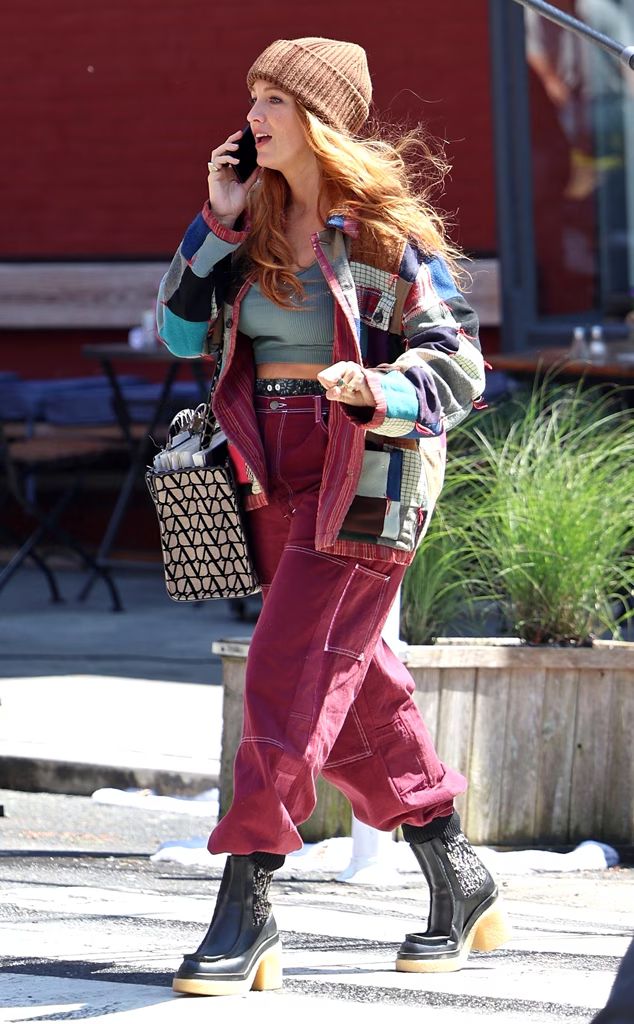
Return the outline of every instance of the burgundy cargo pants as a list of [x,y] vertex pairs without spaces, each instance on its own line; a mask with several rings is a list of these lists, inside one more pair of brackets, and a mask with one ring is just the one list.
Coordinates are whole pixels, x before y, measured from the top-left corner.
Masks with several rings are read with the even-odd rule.
[[243,734],[234,765],[234,795],[232,805],[210,836],[209,851],[247,854],[257,851],[285,854],[302,847],[297,825],[308,819],[316,804],[315,781],[319,773],[348,796],[356,818],[380,830],[391,830],[405,822],[420,826],[453,811],[453,798],[467,786],[463,776],[441,764],[412,697],[414,686],[411,676],[380,635],[406,569],[394,563],[331,555],[314,550],[317,503],[327,437],[326,400],[313,395],[274,399],[255,397],[268,468],[270,504],[247,514],[256,568],[262,583],[264,604],[251,641],[246,672]]

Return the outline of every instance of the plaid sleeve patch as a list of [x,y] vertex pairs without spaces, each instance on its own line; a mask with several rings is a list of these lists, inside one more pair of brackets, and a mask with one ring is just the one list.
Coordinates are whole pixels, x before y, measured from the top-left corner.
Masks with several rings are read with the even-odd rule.
[[380,431],[382,435],[393,437],[416,437],[420,436],[416,429],[416,423],[415,419],[386,418],[380,426]]

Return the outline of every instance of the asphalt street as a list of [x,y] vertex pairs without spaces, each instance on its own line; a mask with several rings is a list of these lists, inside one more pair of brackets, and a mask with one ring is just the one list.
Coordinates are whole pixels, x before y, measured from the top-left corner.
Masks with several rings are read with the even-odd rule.
[[[176,602],[168,599],[161,565],[153,565],[140,572],[117,571],[116,577],[125,609],[123,613],[112,613],[106,588],[98,581],[85,601],[77,600],[86,577],[77,571],[61,570],[56,573],[63,600],[59,605],[51,602],[43,577],[35,569],[23,568],[0,595],[0,676],[17,677],[50,676],[72,674],[92,674],[197,683],[220,683],[222,678],[220,659],[211,653],[212,640],[251,635],[253,622],[236,618],[236,602],[217,600],[202,603]],[[258,598],[250,598],[250,610],[255,610]]]
[[421,876],[414,870],[394,889],[336,883],[326,872],[294,878],[292,866],[278,873],[271,892],[283,944],[284,990],[211,1000],[173,996],[170,979],[183,953],[196,947],[209,921],[221,872],[149,860],[160,842],[204,833],[207,823],[199,817],[101,805],[88,798],[2,791],[0,885],[3,896],[0,906],[0,1022],[120,1019],[125,1022],[197,1021],[219,1012],[241,1020],[256,1014],[264,1022],[297,1014],[327,1014],[335,1021],[366,1021],[397,1007],[406,1018],[450,1024],[482,1020],[536,1024],[561,1020],[586,1024],[606,1000],[616,970],[630,938],[634,900],[634,870],[628,867],[569,875],[519,875],[499,879],[515,929],[510,946],[490,954],[472,954],[465,970],[454,975],[398,975],[393,968],[394,953],[404,933],[424,921],[426,898]]

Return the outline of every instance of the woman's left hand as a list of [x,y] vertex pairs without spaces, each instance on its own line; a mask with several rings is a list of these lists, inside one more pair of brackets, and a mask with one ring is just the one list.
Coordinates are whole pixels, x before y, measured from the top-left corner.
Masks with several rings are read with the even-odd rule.
[[326,389],[326,397],[331,401],[337,401],[349,405],[375,407],[376,402],[366,379],[364,368],[356,362],[342,361],[326,368],[317,375],[317,379]]

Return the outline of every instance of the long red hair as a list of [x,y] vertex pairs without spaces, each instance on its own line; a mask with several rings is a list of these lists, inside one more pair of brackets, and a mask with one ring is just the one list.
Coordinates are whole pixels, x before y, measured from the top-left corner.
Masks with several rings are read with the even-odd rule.
[[[406,239],[414,240],[425,252],[441,254],[456,274],[461,274],[457,262],[462,253],[448,240],[443,219],[429,202],[449,168],[441,154],[425,141],[419,129],[407,131],[394,141],[387,141],[385,129],[377,127],[369,136],[359,139],[325,124],[295,101],[308,143],[317,159],[322,174],[318,207],[324,218],[336,212],[356,219],[376,250],[402,245]],[[293,308],[304,296],[302,285],[293,271],[293,254],[284,233],[284,220],[290,197],[289,184],[280,172],[265,167],[249,196],[250,232],[241,252],[256,274],[262,294],[283,308]]]

